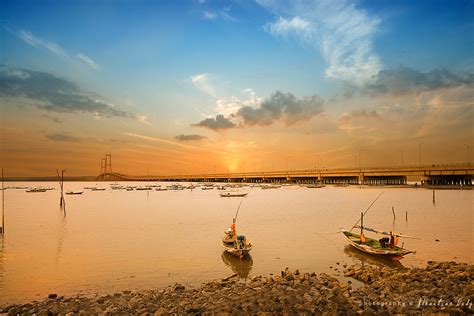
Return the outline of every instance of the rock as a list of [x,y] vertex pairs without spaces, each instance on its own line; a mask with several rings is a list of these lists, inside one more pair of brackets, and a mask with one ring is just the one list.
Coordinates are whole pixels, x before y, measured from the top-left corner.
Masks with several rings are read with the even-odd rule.
[[185,290],[185,286],[181,284],[177,283],[176,283],[173,288],[173,291],[178,292],[184,291]]
[[57,294],[53,293],[48,295],[48,299],[56,299],[57,298]]
[[165,308],[161,307],[159,308],[154,312],[154,316],[161,316],[168,315],[168,313]]

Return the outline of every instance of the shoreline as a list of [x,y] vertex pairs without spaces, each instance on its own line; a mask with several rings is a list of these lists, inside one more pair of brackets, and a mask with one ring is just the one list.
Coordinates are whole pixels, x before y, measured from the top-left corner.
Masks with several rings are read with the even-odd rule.
[[244,281],[235,274],[223,279],[204,283],[195,288],[188,288],[179,284],[162,289],[134,291],[126,290],[112,294],[92,297],[75,296],[71,297],[63,297],[53,293],[43,301],[12,305],[0,309],[0,313],[17,314],[89,314],[136,313],[147,315],[190,314],[213,314],[217,313],[246,314],[264,313],[273,314],[317,314],[323,312],[356,314],[363,313],[474,313],[474,265],[465,263],[429,261],[424,268],[408,268],[398,269],[358,264],[341,266],[344,276],[363,282],[363,286],[354,289],[350,280],[344,283],[335,278],[324,273],[301,273],[297,270],[291,271],[287,268],[278,275],[255,276]]

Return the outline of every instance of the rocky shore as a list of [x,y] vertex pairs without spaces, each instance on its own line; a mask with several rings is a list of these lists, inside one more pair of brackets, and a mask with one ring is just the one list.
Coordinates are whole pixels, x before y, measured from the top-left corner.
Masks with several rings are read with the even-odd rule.
[[81,314],[105,314],[130,313],[144,315],[167,315],[228,313],[234,315],[256,314],[261,315],[288,314],[317,314],[325,312],[350,314],[411,313],[474,313],[474,266],[456,262],[428,262],[426,268],[400,269],[393,269],[386,267],[353,265],[344,267],[344,275],[364,282],[364,286],[354,289],[350,280],[344,283],[326,274],[306,273],[286,269],[278,275],[255,276],[245,281],[238,279],[235,275],[222,280],[205,283],[198,288],[188,288],[179,284],[161,290],[131,291],[127,290],[110,295],[94,297],[77,297],[65,298],[52,294],[44,301],[21,305],[7,306],[2,312],[12,315],[23,314],[49,315],[54,314],[68,315]]

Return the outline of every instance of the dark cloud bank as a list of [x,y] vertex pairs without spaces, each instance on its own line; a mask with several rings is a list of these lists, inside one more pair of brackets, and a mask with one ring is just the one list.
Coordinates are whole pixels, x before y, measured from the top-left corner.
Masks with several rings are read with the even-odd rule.
[[207,118],[200,122],[196,124],[193,124],[192,126],[208,128],[212,130],[219,131],[228,129],[236,127],[236,125],[227,118],[226,118],[222,115],[218,115],[214,118]]
[[364,88],[363,92],[371,94],[403,94],[413,92],[418,92],[434,90],[436,89],[454,87],[464,85],[470,85],[474,84],[474,74],[470,73],[466,74],[456,74],[448,70],[439,68],[426,72],[421,72],[408,67],[401,66],[396,69],[380,71],[375,81]]
[[300,99],[296,98],[293,94],[277,91],[263,102],[259,108],[255,108],[248,106],[241,107],[236,113],[227,118],[222,115],[218,115],[214,118],[208,118],[192,126],[205,127],[217,131],[236,127],[238,126],[229,119],[233,118],[241,118],[243,122],[243,126],[267,126],[279,121],[284,121],[288,126],[302,121],[306,121],[323,112],[323,100],[318,96],[313,96]]
[[84,92],[74,83],[62,78],[57,77],[49,73],[33,71],[24,69],[15,69],[0,65],[0,97],[24,97],[40,101],[45,104],[37,104],[36,106],[41,109],[52,112],[67,113],[88,113],[96,116],[109,117],[118,117],[123,118],[140,119],[137,115],[119,109],[100,100],[99,97]]

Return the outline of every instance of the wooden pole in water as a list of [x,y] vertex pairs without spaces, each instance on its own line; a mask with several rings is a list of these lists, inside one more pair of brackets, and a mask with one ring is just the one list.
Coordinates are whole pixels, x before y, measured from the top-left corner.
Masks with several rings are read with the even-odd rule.
[[433,188],[433,199],[432,200],[433,204],[437,203],[435,201],[435,191]]
[[407,214],[408,214],[406,210],[406,222],[408,221],[408,215]]
[[2,167],[2,170],[2,204],[2,226],[0,230],[0,232],[2,235],[5,233],[5,229],[4,212],[4,199],[5,201],[4,194],[4,189],[5,191],[4,184],[4,172]]
[[392,206],[393,219],[395,220],[396,218],[394,210],[394,207]]

